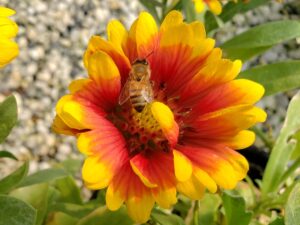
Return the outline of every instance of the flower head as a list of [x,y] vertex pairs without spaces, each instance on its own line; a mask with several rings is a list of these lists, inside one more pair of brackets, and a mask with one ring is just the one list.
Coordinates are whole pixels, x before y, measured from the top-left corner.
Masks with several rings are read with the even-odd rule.
[[193,0],[195,5],[195,8],[198,13],[202,12],[205,8],[205,4],[209,7],[210,11],[212,11],[214,14],[219,15],[222,11],[222,5],[219,0]]
[[3,7],[0,7],[0,68],[3,67],[16,57],[19,54],[18,45],[11,39],[15,37],[18,31],[18,27],[16,23],[9,19],[8,17],[14,15],[15,11],[11,9]]
[[[91,38],[84,56],[84,64],[87,69],[89,77],[73,81],[69,86],[70,94],[63,96],[56,106],[56,115],[52,128],[58,133],[76,136],[78,149],[86,156],[82,171],[82,176],[86,186],[91,189],[101,189],[107,187],[106,198],[107,207],[112,210],[117,210],[124,202],[131,217],[138,222],[145,222],[149,218],[151,210],[156,202],[160,207],[169,208],[176,202],[176,193],[180,192],[192,199],[199,199],[207,188],[210,192],[216,192],[218,188],[233,189],[237,182],[245,177],[249,166],[246,159],[234,150],[250,146],[254,141],[254,133],[246,129],[258,122],[263,122],[266,117],[265,112],[252,105],[262,97],[264,89],[261,85],[245,79],[235,79],[241,69],[241,62],[223,59],[221,50],[214,47],[214,40],[207,38],[203,24],[197,21],[190,24],[184,23],[181,13],[173,11],[167,15],[159,29],[150,14],[143,11],[128,31],[116,20],[111,21],[107,28],[108,41],[96,35]],[[124,92],[130,95],[122,101]],[[146,80],[146,75],[150,75],[150,79]],[[136,105],[142,102],[139,109]],[[137,70],[136,65],[142,66]],[[144,66],[139,65],[142,61]],[[145,76],[140,76],[143,72]]]

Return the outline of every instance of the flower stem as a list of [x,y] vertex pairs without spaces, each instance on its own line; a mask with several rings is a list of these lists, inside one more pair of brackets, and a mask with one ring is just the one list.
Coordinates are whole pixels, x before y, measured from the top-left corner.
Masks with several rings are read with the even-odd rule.
[[262,130],[256,127],[253,127],[252,129],[259,138],[263,141],[266,146],[267,147],[271,150],[272,149],[274,144],[272,140],[271,141],[269,137],[267,137],[267,136]]
[[199,225],[199,215],[200,201],[198,200],[197,199],[194,203],[193,218],[193,225]]

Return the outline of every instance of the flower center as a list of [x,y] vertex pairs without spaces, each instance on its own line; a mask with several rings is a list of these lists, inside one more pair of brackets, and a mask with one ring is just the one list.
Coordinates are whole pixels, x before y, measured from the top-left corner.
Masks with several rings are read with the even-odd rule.
[[151,110],[151,104],[146,105],[144,109],[139,113],[133,108],[129,102],[121,106],[117,107],[115,111],[108,116],[108,118],[119,130],[123,135],[126,141],[130,156],[133,156],[142,152],[146,154],[152,151],[160,151],[169,152],[170,148],[168,140],[165,138],[160,126],[153,116]]

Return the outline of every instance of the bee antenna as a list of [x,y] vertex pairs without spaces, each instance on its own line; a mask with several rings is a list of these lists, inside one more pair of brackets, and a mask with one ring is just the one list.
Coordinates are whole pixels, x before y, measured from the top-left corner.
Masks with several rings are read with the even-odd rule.
[[152,55],[154,52],[154,50],[153,50],[147,55],[146,55],[145,59],[149,59],[147,58]]

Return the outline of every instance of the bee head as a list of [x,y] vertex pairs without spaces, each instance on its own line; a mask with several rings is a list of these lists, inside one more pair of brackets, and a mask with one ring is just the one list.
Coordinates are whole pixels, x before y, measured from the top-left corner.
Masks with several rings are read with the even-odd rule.
[[148,65],[148,63],[146,59],[136,59],[133,63],[133,65],[137,64]]

